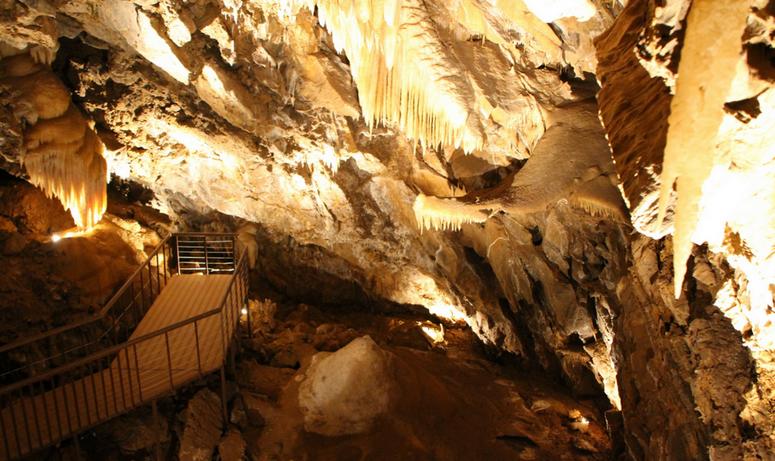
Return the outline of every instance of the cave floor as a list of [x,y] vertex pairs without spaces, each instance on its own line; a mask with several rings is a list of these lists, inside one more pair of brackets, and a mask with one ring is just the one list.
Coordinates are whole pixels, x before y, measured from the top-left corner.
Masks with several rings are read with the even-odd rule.
[[[238,365],[236,380],[246,407],[257,409],[264,421],[260,427],[249,427],[243,431],[250,453],[260,453],[260,460],[291,459],[338,460],[350,459],[377,460],[573,459],[611,459],[611,446],[602,415],[592,402],[575,400],[566,389],[539,372],[520,368],[508,358],[492,358],[466,325],[457,325],[444,329],[444,341],[435,344],[421,329],[441,331],[440,324],[421,314],[366,312],[361,309],[332,309],[301,304],[279,307],[274,317],[258,325],[256,338],[246,343]],[[298,388],[314,354],[320,351],[336,351],[354,339],[367,334],[394,358],[398,396],[388,414],[380,418],[368,433],[333,437],[322,436],[305,431],[303,417],[299,407]]]

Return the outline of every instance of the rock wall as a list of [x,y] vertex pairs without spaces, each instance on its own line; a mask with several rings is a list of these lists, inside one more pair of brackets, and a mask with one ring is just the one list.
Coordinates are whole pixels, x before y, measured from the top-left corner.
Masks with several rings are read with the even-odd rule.
[[[775,434],[769,418],[761,418],[772,401],[772,353],[771,334],[773,297],[770,261],[774,245],[769,221],[772,192],[772,146],[758,132],[760,125],[771,127],[772,61],[764,65],[761,56],[773,56],[772,38],[773,8],[765,2],[740,2],[724,16],[718,13],[731,4],[630,1],[608,31],[597,39],[600,110],[636,230],[655,239],[675,231],[674,237],[652,242],[639,236],[632,239],[630,274],[617,285],[618,309],[615,346],[628,446],[636,459],[769,459]],[[719,71],[716,51],[726,56],[725,77]],[[658,217],[661,206],[669,216],[660,226]],[[720,43],[721,28],[730,35]],[[719,87],[721,77],[732,80]],[[712,78],[716,88],[702,82]],[[684,47],[691,32],[692,45]]]
[[[427,82],[430,93],[465,106],[477,138],[470,156],[453,145],[414,146],[408,124],[388,113],[375,127],[361,120],[363,96],[375,97],[353,73],[353,51],[340,45],[341,31],[320,23],[312,8],[284,8],[313,2],[199,0],[187,2],[0,0],[0,39],[18,48],[58,53],[52,68],[74,94],[74,103],[95,120],[115,179],[130,180],[151,192],[153,208],[172,216],[172,227],[235,231],[247,222],[256,226],[243,237],[257,241],[256,268],[275,288],[304,301],[315,298],[329,304],[400,305],[423,308],[450,323],[466,322],[489,348],[555,373],[578,395],[599,397],[613,427],[620,409],[628,454],[635,459],[765,459],[773,450],[772,327],[770,232],[746,233],[749,229],[772,229],[771,216],[735,224],[706,247],[695,247],[689,261],[684,296],[675,300],[670,214],[661,226],[656,221],[662,163],[689,2],[684,0],[611,2],[583,0],[565,11],[558,2],[480,2],[410,2],[421,19],[425,43],[448,46],[441,64],[437,56],[423,55],[428,65],[443,66],[455,84]],[[611,164],[599,126],[595,143],[562,139],[562,146],[536,183],[550,190],[560,176],[564,187],[532,209],[484,215],[485,223],[464,225],[461,232],[420,232],[411,205],[419,193],[443,197],[474,197],[487,185],[503,190],[530,160],[544,134],[561,118],[559,108],[588,97],[593,72],[601,87],[596,99],[615,164]],[[754,1],[743,38],[745,86],[726,103],[725,129],[733,146],[726,164],[741,191],[756,191],[753,209],[771,198],[770,111],[772,105],[772,6]],[[594,206],[574,204],[575,189],[592,178],[619,184],[632,218],[596,215]],[[22,125],[4,105],[0,112],[0,146],[3,168],[21,177]],[[601,145],[606,162],[571,175],[567,168],[589,144]],[[0,85],[0,100],[10,100],[9,89]]]

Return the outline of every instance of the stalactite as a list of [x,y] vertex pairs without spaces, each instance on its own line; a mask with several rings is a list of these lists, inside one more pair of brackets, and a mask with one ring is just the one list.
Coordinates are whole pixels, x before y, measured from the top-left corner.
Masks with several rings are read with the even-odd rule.
[[77,226],[83,228],[93,227],[101,218],[106,209],[107,203],[106,187],[107,171],[103,145],[97,134],[71,101],[69,91],[48,68],[35,62],[27,53],[6,58],[0,61],[0,83],[8,86],[16,95],[17,115],[27,120],[28,126],[24,132],[24,149],[22,160],[32,183],[41,189],[50,197],[56,197],[71,214]]
[[488,215],[480,210],[480,207],[471,203],[466,203],[453,199],[442,199],[419,194],[416,199],[413,208],[417,223],[421,231],[426,230],[460,230],[463,224],[480,223],[486,221]]
[[718,133],[724,114],[724,105],[737,69],[737,63],[742,47],[741,39],[745,26],[749,6],[748,2],[720,0],[702,0],[693,3],[687,21],[687,30],[679,64],[675,96],[672,101],[662,174],[658,222],[661,227],[675,183],[677,196],[675,215],[674,250],[675,297],[680,296],[686,269],[686,262],[691,252],[693,238],[699,220],[702,189],[714,166],[721,163],[716,147]]
[[484,136],[480,128],[471,126],[469,120],[471,95],[470,90],[452,64],[445,61],[446,50],[422,3],[415,0],[298,0],[312,9],[317,5],[319,21],[330,32],[337,51],[344,51],[350,60],[351,72],[358,88],[363,117],[370,128],[388,123],[397,123],[407,136],[418,141],[423,148],[442,145],[463,148],[467,153],[484,146]]
[[559,120],[548,129],[537,145],[533,154],[513,178],[511,184],[505,183],[492,189],[471,193],[458,199],[441,199],[419,195],[415,201],[414,210],[418,224],[421,228],[438,230],[459,229],[462,224],[486,221],[488,213],[500,211],[510,214],[520,214],[540,212],[549,206],[562,201],[595,216],[601,216],[625,223],[629,222],[627,210],[619,192],[612,182],[613,168],[607,144],[593,105],[583,104],[576,106],[569,106],[553,115]]

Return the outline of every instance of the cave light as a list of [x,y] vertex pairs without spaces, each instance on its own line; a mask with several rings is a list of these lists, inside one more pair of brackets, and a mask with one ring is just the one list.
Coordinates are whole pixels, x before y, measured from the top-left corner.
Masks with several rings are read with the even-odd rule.
[[549,23],[565,18],[573,17],[582,22],[586,21],[594,17],[597,12],[595,5],[589,0],[523,0],[530,11],[544,22]]
[[418,321],[417,324],[420,328],[423,333],[429,340],[433,345],[441,344],[445,342],[444,335],[444,330],[443,325],[436,325],[430,322],[424,322]]
[[57,233],[52,234],[50,238],[51,242],[56,243],[66,239],[74,238],[78,237],[82,237],[90,235],[96,226],[96,225],[87,229],[81,228],[72,228],[63,232]]
[[444,320],[456,323],[461,322],[468,322],[469,318],[467,315],[456,306],[441,302],[436,302],[427,307],[430,313]]

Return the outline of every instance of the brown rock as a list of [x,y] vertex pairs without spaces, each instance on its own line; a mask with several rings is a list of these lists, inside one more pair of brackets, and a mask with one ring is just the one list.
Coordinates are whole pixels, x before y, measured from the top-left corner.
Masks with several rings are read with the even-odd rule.
[[240,387],[258,393],[268,396],[275,399],[279,396],[282,390],[295,374],[295,370],[288,368],[261,365],[251,361],[245,361],[240,363],[240,367],[237,376],[237,382]]
[[184,423],[184,428],[180,440],[180,446],[178,452],[178,456],[181,461],[209,461],[221,437],[223,425],[223,419],[220,398],[210,390],[205,388],[196,393],[188,403],[186,408],[180,416]]

